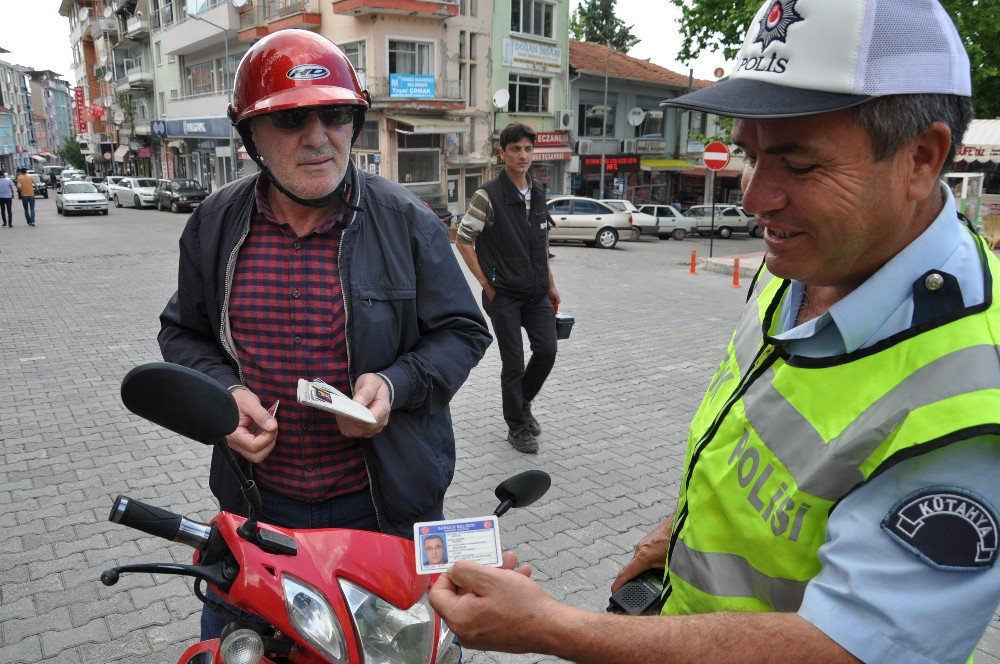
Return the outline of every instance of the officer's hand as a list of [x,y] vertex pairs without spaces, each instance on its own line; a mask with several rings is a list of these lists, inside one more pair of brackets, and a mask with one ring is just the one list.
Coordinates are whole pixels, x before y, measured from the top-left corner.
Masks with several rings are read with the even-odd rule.
[[660,569],[664,568],[671,535],[673,515],[659,524],[638,542],[633,558],[623,567],[611,585],[611,593],[615,592],[623,585],[646,570],[655,568]]
[[549,288],[548,295],[551,303],[554,309],[558,309],[558,307],[561,302],[561,298],[559,293],[555,286],[552,286]]
[[518,557],[512,552],[506,552],[502,569],[489,568],[466,560],[459,561],[446,573],[441,575],[432,588],[429,597],[432,606],[459,638],[463,646],[484,650],[497,650],[514,653],[533,652],[534,630],[545,630],[544,619],[555,618],[560,605],[530,578],[531,568],[526,565],[515,571]]
[[484,286],[484,293],[488,301],[492,302],[496,294],[496,290],[492,286],[486,285],[488,286]]
[[225,438],[229,446],[251,462],[260,463],[269,455],[275,446],[279,422],[261,404],[259,398],[247,388],[238,388],[231,391],[239,410],[239,422],[237,428]]
[[376,420],[374,424],[369,424],[340,415],[336,415],[338,427],[343,435],[350,438],[369,438],[379,433],[387,424],[391,409],[389,388],[383,379],[376,374],[369,373],[361,375],[355,383],[353,400],[363,405],[371,411]]

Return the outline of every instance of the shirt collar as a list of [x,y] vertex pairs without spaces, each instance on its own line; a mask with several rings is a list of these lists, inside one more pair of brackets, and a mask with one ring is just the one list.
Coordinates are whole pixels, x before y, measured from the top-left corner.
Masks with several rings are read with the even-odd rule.
[[[278,221],[272,208],[267,201],[267,193],[271,185],[269,177],[262,173],[257,179],[254,190],[255,204],[259,215],[267,222],[283,227],[288,227],[288,224]],[[325,233],[335,228],[344,219],[347,206],[340,204],[331,214],[331,216],[318,225],[311,233]],[[350,201],[350,188],[346,192],[346,198]]]
[[851,293],[836,303],[825,314],[794,327],[805,286],[794,280],[784,303],[780,325],[783,332],[773,338],[783,341],[808,340],[822,335],[826,337],[837,336],[842,344],[842,352],[849,353],[863,347],[897,309],[911,298],[913,283],[929,269],[941,266],[958,249],[960,234],[956,232],[958,221],[954,198],[949,188],[940,185],[946,196],[942,210],[928,228]]

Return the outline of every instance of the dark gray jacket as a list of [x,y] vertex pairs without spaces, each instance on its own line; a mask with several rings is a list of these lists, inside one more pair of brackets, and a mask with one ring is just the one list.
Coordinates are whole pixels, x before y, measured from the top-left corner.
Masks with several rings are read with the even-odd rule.
[[[344,298],[349,373],[352,384],[362,373],[380,373],[391,382],[392,412],[384,431],[363,443],[363,450],[381,531],[412,538],[412,523],[441,517],[444,494],[454,475],[455,447],[449,402],[492,342],[486,324],[451,249],[445,229],[434,213],[403,187],[382,178],[351,167],[353,204],[362,210],[349,213],[340,248],[339,268]],[[160,316],[161,330],[158,337],[163,359],[201,371],[228,387],[243,383],[228,325],[228,299],[238,252],[249,231],[253,211],[256,175],[238,180],[212,194],[194,211],[181,236],[178,288]],[[246,513],[239,487],[217,452],[213,456],[209,483],[223,510]]]

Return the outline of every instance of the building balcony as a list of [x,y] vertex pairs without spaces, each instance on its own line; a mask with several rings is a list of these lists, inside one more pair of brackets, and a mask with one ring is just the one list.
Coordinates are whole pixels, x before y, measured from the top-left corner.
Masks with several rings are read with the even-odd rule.
[[290,28],[317,29],[321,24],[321,18],[319,0],[269,0],[266,4],[268,15],[267,19],[269,33],[282,29]]
[[250,11],[244,12],[240,14],[240,26],[237,38],[242,42],[254,42],[268,34],[267,20],[268,14],[267,4],[259,3],[251,7]]
[[131,39],[136,39],[142,36],[148,36],[150,31],[150,22],[142,18],[135,16],[129,16],[126,20],[125,36]]
[[162,32],[161,43],[163,51],[169,55],[186,55],[216,45],[222,45],[225,36],[233,39],[240,30],[240,16],[237,9],[228,2],[214,6],[196,16],[189,16],[180,21],[175,21],[168,25],[163,25],[164,14],[160,15]]
[[167,101],[167,118],[214,117],[225,117],[229,102],[229,95],[225,92],[213,92],[211,93],[187,96],[173,100]]
[[446,19],[457,15],[459,11],[459,0],[333,0],[332,7],[334,13],[339,14],[358,16],[365,15],[396,15],[427,18]]
[[151,135],[150,121],[146,120],[136,120],[134,124],[134,132],[136,136],[147,136]]
[[430,75],[400,74],[391,74],[387,76],[366,77],[367,87],[374,101],[390,102],[433,101],[463,102],[461,81],[441,79]]
[[141,58],[126,59],[123,63],[124,67],[124,77],[128,84],[132,88],[150,88],[153,84],[153,71],[150,63]]
[[118,22],[112,18],[101,18],[97,19],[90,19],[86,22],[89,24],[87,31],[91,39],[96,39],[106,34],[116,36],[118,32]]

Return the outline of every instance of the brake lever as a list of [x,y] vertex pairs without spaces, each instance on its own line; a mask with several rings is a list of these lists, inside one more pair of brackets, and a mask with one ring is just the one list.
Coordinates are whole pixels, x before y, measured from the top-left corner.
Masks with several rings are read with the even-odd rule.
[[188,576],[208,582],[226,592],[238,576],[239,568],[235,561],[229,560],[221,560],[211,565],[191,565],[172,563],[139,564],[116,567],[109,569],[102,573],[100,580],[104,585],[109,586],[115,585],[119,581],[121,573],[143,572],[148,573]]

